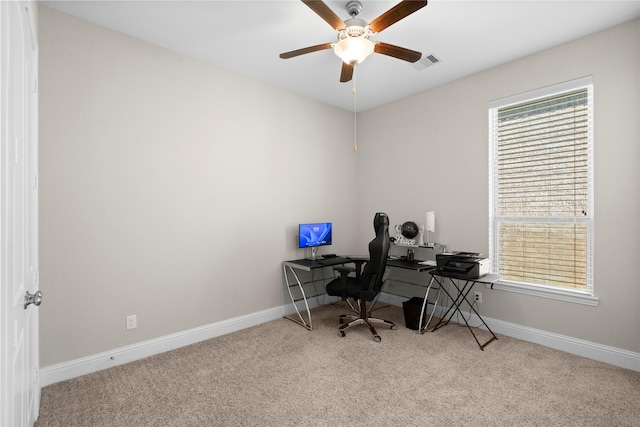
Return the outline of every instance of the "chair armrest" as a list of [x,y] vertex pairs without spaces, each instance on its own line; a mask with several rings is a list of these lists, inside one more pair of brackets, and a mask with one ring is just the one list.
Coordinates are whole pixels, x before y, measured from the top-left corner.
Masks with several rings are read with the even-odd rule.
[[348,274],[354,272],[356,272],[356,269],[352,267],[342,266],[344,265],[338,265],[340,266],[335,266],[334,265],[333,270],[338,272],[342,274],[344,273]]
[[341,286],[341,299],[346,301],[347,297],[347,280],[349,273],[356,271],[353,267],[348,267],[341,265],[337,266],[333,266],[333,270],[339,272],[339,278]]
[[355,264],[355,267],[356,277],[359,281],[362,271],[362,266],[370,260],[368,259],[351,259],[351,262]]

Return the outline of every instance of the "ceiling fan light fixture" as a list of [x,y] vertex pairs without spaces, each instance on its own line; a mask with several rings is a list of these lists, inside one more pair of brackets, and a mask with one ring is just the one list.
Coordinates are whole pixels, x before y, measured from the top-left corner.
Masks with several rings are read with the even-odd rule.
[[359,64],[371,54],[374,52],[374,43],[365,37],[346,37],[334,45],[334,53],[341,58],[344,63],[349,64]]
[[369,23],[357,17],[363,8],[360,0],[351,0],[346,3],[345,7],[351,18],[344,21],[322,0],[300,0],[334,29],[337,33],[337,42],[320,44],[279,54],[280,58],[287,59],[314,52],[330,49],[343,61],[340,76],[340,83],[350,82],[354,75],[355,65],[360,63],[373,53],[384,55],[412,63],[419,61],[422,55],[420,52],[378,41],[369,40],[370,36],[374,36],[427,5],[427,0],[403,0],[379,16]]

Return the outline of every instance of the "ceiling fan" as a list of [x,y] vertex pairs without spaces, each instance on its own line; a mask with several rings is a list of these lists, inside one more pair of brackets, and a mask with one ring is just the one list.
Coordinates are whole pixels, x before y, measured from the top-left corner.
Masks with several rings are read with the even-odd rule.
[[376,34],[427,5],[427,1],[404,0],[382,14],[369,23],[356,17],[362,9],[361,1],[349,1],[345,7],[351,18],[343,21],[321,0],[300,0],[330,25],[338,32],[338,42],[321,44],[283,53],[279,55],[283,60],[309,53],[333,48],[336,55],[343,59],[340,82],[347,82],[352,79],[355,65],[360,63],[373,52],[389,56],[413,63],[420,60],[422,53],[383,42],[369,40],[369,37]]

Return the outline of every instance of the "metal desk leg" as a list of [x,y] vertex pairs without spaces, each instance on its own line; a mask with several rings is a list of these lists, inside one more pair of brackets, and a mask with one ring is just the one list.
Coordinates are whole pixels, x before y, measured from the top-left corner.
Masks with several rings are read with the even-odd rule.
[[[312,327],[311,313],[310,312],[308,303],[304,289],[298,276],[295,271],[292,267],[283,265],[283,269],[285,280],[290,297],[290,298],[298,316],[298,319],[290,317],[285,315],[284,318],[291,320],[301,325],[307,329],[311,331]],[[302,295],[302,299],[304,302],[308,317],[308,323],[306,322],[297,306],[297,302],[302,300],[296,301],[292,293],[291,288],[294,286],[298,286],[300,290]],[[292,286],[289,281],[289,277],[287,273],[287,267],[295,278],[296,282]]]
[[[460,305],[465,300],[469,306],[472,307],[469,303],[466,297],[470,291],[473,286],[466,287],[469,285],[469,281],[465,282],[461,289],[452,281],[452,282],[458,291],[459,295],[457,301],[459,300],[459,303],[457,305],[457,310],[460,314],[465,324],[471,333],[481,350],[484,350],[484,345],[481,344],[472,329],[467,320],[463,314],[460,309]],[[485,345],[489,343],[487,342]]]
[[[457,309],[456,302],[458,300],[453,298],[444,285],[445,279],[443,276],[439,281],[434,275],[433,277],[438,284],[440,289],[444,290],[446,295],[452,302],[452,303],[447,310],[439,320],[437,324],[433,328],[431,331],[432,332],[436,331],[439,328],[448,324],[453,315]],[[456,310],[450,311],[456,306]],[[451,315],[448,314],[451,312]]]
[[[492,336],[490,339],[483,344],[480,343],[475,334],[470,327],[465,318],[465,323],[467,323],[467,326],[471,332],[475,339],[481,350],[484,350],[484,347],[493,341],[498,339],[480,315],[469,301],[468,302],[467,296],[475,284],[475,282],[470,282],[472,283],[463,296],[464,301],[466,301],[470,308],[480,320],[485,327]],[[464,320],[464,316],[463,317]]]
[[[465,324],[474,338],[480,349],[484,351],[484,347],[493,341],[498,339],[495,335],[469,301],[468,301],[467,296],[475,284],[475,281],[469,280],[465,281],[465,284],[460,288],[451,277],[449,280],[458,292],[458,294],[454,300],[445,288],[445,292],[453,302],[449,309],[445,315],[432,330],[432,332],[442,326],[446,325],[452,317],[455,312],[459,312]],[[465,301],[491,334],[493,336],[482,345],[479,341],[461,310],[460,305]],[[448,319],[443,324],[443,321],[454,306],[455,308],[451,313]],[[438,282],[442,288],[442,283]]]
[[[466,296],[469,292],[473,286],[473,283],[469,281],[465,281],[464,285],[460,288],[453,279],[449,278],[449,280],[455,288],[458,294],[454,302],[456,308],[451,314],[451,319],[457,311],[461,317],[466,321],[460,307],[463,302],[466,301]],[[471,283],[471,286],[468,285]]]
[[434,306],[429,318],[424,327],[420,326],[422,325],[423,318],[428,302],[428,296],[431,289],[434,281],[434,277],[432,276],[428,286],[426,290],[420,315],[419,324],[419,328],[418,333],[423,334],[427,330],[430,323],[434,315],[438,302],[440,298],[441,287],[442,286],[438,287],[438,292]]

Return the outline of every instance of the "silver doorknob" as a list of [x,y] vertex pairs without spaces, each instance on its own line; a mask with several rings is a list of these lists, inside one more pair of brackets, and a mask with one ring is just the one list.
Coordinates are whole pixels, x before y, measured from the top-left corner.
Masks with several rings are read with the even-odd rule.
[[24,308],[27,309],[27,307],[31,304],[35,304],[33,305],[38,306],[41,304],[42,300],[42,292],[38,291],[33,294],[32,294],[28,291],[26,291],[26,293],[24,301]]

